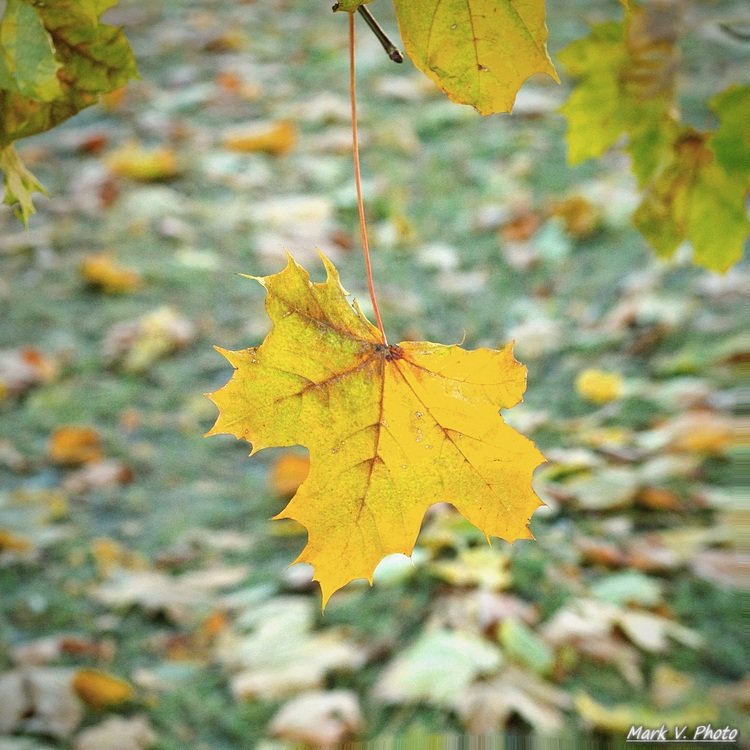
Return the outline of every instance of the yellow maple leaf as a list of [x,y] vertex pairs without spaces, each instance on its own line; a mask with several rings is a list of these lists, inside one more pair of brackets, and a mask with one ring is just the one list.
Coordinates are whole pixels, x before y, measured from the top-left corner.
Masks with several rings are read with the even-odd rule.
[[517,93],[523,82],[535,73],[544,73],[559,81],[546,49],[545,0],[525,0],[521,3],[510,0],[468,0],[444,3],[440,0],[394,0],[400,30],[406,51],[416,66],[435,82],[453,101],[474,106],[481,114],[510,112]]
[[530,487],[531,474],[544,459],[532,442],[505,424],[497,410],[517,405],[525,388],[526,369],[513,358],[511,343],[501,350],[479,349],[473,351],[426,342],[406,342],[388,346],[356,304],[350,306],[334,266],[323,256],[327,279],[313,284],[306,270],[290,257],[286,269],[272,276],[254,277],[267,290],[266,308],[274,326],[260,347],[237,351],[219,350],[236,369],[227,385],[210,395],[220,413],[209,434],[227,433],[252,442],[252,454],[268,446],[304,445],[310,452],[310,473],[288,505],[276,518],[292,518],[307,527],[308,543],[297,560],[313,564],[324,602],[338,589],[357,577],[371,580],[374,569],[382,558],[391,553],[411,554],[426,509],[434,503],[448,502],[486,535],[512,540],[532,537],[527,526],[531,514],[541,503]]

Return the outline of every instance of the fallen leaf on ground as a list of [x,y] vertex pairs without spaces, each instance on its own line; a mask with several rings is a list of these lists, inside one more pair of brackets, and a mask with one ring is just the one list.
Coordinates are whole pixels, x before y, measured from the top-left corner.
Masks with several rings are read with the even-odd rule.
[[110,488],[128,484],[133,481],[134,476],[133,469],[119,461],[112,459],[92,462],[65,477],[62,484],[67,491],[78,494],[84,493],[93,490]]
[[583,196],[577,195],[563,200],[553,202],[550,208],[551,215],[558,217],[563,221],[566,231],[574,237],[579,239],[587,237],[594,233],[602,223],[602,213],[600,209]]
[[465,690],[457,693],[453,700],[453,706],[469,732],[479,735],[487,735],[504,729],[512,714],[518,714],[538,732],[543,735],[555,735],[564,727],[564,711],[572,709],[572,699],[566,692],[542,680],[538,676],[512,665],[503,670],[499,675],[488,680],[474,683]]
[[94,428],[86,426],[66,425],[56,429],[51,435],[48,450],[48,454],[51,461],[56,464],[67,465],[78,465],[97,461],[102,458],[102,448],[100,435]]
[[587,400],[597,404],[605,404],[618,398],[622,395],[623,383],[621,375],[615,372],[609,372],[597,369],[586,369],[577,376],[575,383],[576,389],[580,396]]
[[282,706],[270,722],[268,731],[271,736],[280,738],[288,742],[301,743],[317,746],[331,746],[342,742],[349,736],[362,729],[363,722],[357,694],[348,690],[333,690],[333,691],[305,693],[294,698]]
[[695,575],[723,587],[743,591],[750,591],[750,553],[740,550],[712,550],[703,551],[693,556],[690,562],[690,567]]
[[74,669],[58,667],[28,667],[0,674],[0,731],[10,733],[15,731],[52,736],[63,739],[69,737],[78,726],[83,718],[83,706],[72,688],[72,680],[75,673]]
[[140,275],[135,271],[120,265],[109,254],[96,254],[86,257],[80,267],[81,276],[87,284],[108,293],[117,294],[130,292],[138,288],[141,282]]
[[540,214],[530,209],[527,209],[518,213],[503,224],[500,233],[503,240],[511,242],[525,241],[531,238],[541,225],[542,219]]
[[113,641],[106,639],[95,641],[81,635],[61,633],[24,642],[13,647],[10,651],[11,660],[18,666],[39,666],[59,659],[65,655],[84,656],[100,660],[110,660],[114,657],[115,646]]
[[108,332],[103,343],[103,357],[108,364],[118,364],[125,372],[138,373],[145,372],[157,361],[189,345],[195,337],[196,331],[192,323],[171,307],[164,306],[145,314],[135,321],[127,321],[115,324]]
[[0,553],[6,552],[23,553],[30,552],[33,548],[33,543],[26,537],[15,533],[5,528],[0,528]]
[[29,346],[0,351],[0,401],[6,396],[18,396],[34,386],[45,384],[52,382],[57,378],[59,368],[58,364],[54,358],[45,354],[35,347]]
[[115,175],[141,182],[152,182],[174,178],[180,172],[175,151],[169,147],[153,148],[148,148],[136,143],[131,143],[123,146],[109,154],[105,159],[105,164]]
[[274,493],[282,497],[291,497],[307,477],[310,464],[309,457],[293,453],[286,453],[274,462],[270,473],[269,484]]
[[426,702],[438,706],[450,706],[457,695],[463,694],[477,677],[497,672],[502,663],[502,656],[498,648],[479,635],[467,632],[438,629],[423,633],[400,653],[383,669],[372,695],[378,702],[393,704]]
[[80,669],[75,674],[72,681],[73,688],[78,696],[88,705],[94,708],[99,709],[120,704],[129,700],[134,696],[134,690],[131,684],[120,678],[107,673],[92,669]]
[[221,142],[223,147],[232,151],[247,152],[261,151],[277,155],[282,155],[290,151],[295,145],[297,138],[297,131],[293,123],[286,121],[278,122],[260,122],[238,127],[230,128],[223,133]]
[[200,608],[209,606],[213,603],[212,594],[216,591],[238,585],[247,575],[250,569],[245,566],[211,568],[177,576],[171,576],[157,571],[118,571],[111,579],[92,590],[92,597],[106,606],[119,607],[138,605],[142,607],[148,612],[164,612],[176,622],[188,621],[200,615]]
[[554,663],[554,651],[535,632],[516,617],[506,617],[501,623],[498,629],[499,640],[504,649],[504,653],[511,659],[525,666],[535,673],[546,676],[551,670]]
[[114,716],[80,732],[74,743],[74,750],[147,750],[156,740],[156,736],[147,717],[143,716],[122,717]]
[[711,455],[721,455],[732,444],[736,437],[736,430],[735,425],[731,417],[720,413],[708,411],[692,411],[679,416],[660,428],[667,434],[669,448],[675,451]]
[[544,460],[532,442],[504,424],[497,410],[518,404],[525,385],[525,370],[513,357],[510,345],[499,351],[410,342],[387,346],[380,333],[346,297],[334,266],[324,257],[327,281],[312,284],[306,271],[290,257],[286,268],[278,274],[257,279],[267,291],[266,308],[274,325],[261,347],[232,352],[220,350],[236,370],[228,384],[211,396],[220,413],[209,434],[229,433],[253,443],[253,452],[274,445],[303,445],[310,450],[310,474],[288,506],[277,517],[299,520],[308,530],[308,544],[296,560],[313,563],[325,603],[336,590],[355,578],[370,578],[379,561],[390,553],[410,554],[428,506],[446,500],[486,534],[510,540],[529,538],[528,524],[531,513],[541,504],[531,488],[531,473]]
[[658,728],[664,724],[668,727],[695,726],[716,720],[717,708],[703,701],[693,705],[667,711],[660,709],[656,710],[646,705],[623,703],[608,705],[600,703],[585,693],[578,693],[575,697],[575,707],[581,717],[589,724],[600,729],[618,734],[627,733],[633,725]]
[[696,682],[690,675],[676,670],[664,663],[656,665],[651,678],[651,695],[655,706],[661,709],[668,709],[680,705],[684,705],[696,690]]
[[690,648],[697,649],[703,645],[703,640],[699,633],[681,625],[673,620],[646,612],[631,610],[624,610],[618,616],[617,623],[629,639],[636,645],[646,651],[658,653],[665,652],[669,649],[669,637]]
[[[309,598],[289,596],[272,599],[260,605],[253,605],[242,611],[233,626],[219,635],[215,653],[218,660],[233,675],[230,682],[232,693],[239,699],[258,699],[272,700],[296,694],[302,691],[322,687],[327,674],[339,670],[356,670],[366,662],[366,651],[347,638],[345,631],[338,628],[328,628],[319,632],[313,630],[315,614],[313,602]],[[279,632],[284,634],[283,640],[279,640]]]
[[598,599],[618,605],[636,604],[645,607],[654,607],[663,601],[663,584],[657,579],[646,575],[639,571],[629,570],[619,572],[604,576],[593,582],[590,588],[591,593]]
[[434,575],[455,586],[477,586],[485,590],[497,591],[508,587],[512,581],[509,569],[510,561],[509,555],[505,551],[486,545],[460,550],[455,558],[450,560],[438,560],[429,565],[429,569]]

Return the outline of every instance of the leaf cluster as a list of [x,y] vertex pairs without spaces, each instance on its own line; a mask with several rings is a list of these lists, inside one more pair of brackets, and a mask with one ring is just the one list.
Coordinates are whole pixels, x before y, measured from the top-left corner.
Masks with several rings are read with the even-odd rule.
[[750,186],[750,128],[746,125],[750,106],[750,84],[732,86],[708,102],[720,121],[715,131],[699,131],[682,121],[679,110],[676,81],[679,70],[678,44],[681,34],[680,4],[665,5],[629,6],[622,21],[596,24],[586,38],[576,41],[560,53],[559,58],[568,73],[579,81],[562,109],[568,124],[567,138],[569,161],[574,164],[601,156],[624,136],[642,199],[633,217],[634,223],[660,256],[671,257],[684,240],[692,243],[695,263],[713,270],[725,271],[741,257],[750,229],[744,202]]

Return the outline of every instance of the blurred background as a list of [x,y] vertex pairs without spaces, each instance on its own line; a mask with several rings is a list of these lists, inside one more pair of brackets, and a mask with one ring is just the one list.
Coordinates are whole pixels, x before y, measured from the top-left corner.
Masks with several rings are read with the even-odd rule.
[[[687,249],[669,263],[658,260],[629,220],[640,198],[625,155],[618,151],[574,168],[567,167],[561,107],[572,85],[535,77],[520,91],[514,115],[484,118],[445,99],[409,62],[395,66],[360,22],[358,61],[363,174],[376,284],[388,337],[498,348],[512,338],[529,374],[525,402],[504,415],[508,422],[534,439],[550,461],[535,474],[535,488],[547,505],[531,519],[536,540],[490,545],[449,506],[430,510],[413,556],[386,558],[372,587],[357,581],[335,595],[324,612],[307,566],[289,566],[304,544],[304,530],[290,522],[271,522],[308,472],[305,451],[266,450],[249,460],[249,446],[226,436],[203,439],[216,411],[203,394],[226,383],[231,369],[212,347],[239,349],[260,343],[269,328],[261,287],[237,274],[271,274],[283,268],[286,248],[320,280],[319,248],[338,264],[343,283],[371,317],[359,242],[350,143],[345,16],[332,14],[327,2],[123,1],[106,18],[126,28],[143,77],[52,131],[21,142],[17,150],[49,191],[25,232],[9,208],[0,210],[0,748],[102,750],[262,748],[272,750],[309,746],[394,747],[617,746],[632,725],[734,726],[748,738],[748,510],[740,505],[739,380],[750,343],[742,313],[749,277],[746,263],[721,276],[691,266]],[[683,117],[697,127],[711,127],[706,100],[747,71],[749,42],[728,29],[750,25],[744,1],[688,2],[678,80]],[[576,0],[548,7],[551,55],[588,33],[589,23],[620,17],[620,4]],[[394,38],[397,24],[386,2],[370,7]]]

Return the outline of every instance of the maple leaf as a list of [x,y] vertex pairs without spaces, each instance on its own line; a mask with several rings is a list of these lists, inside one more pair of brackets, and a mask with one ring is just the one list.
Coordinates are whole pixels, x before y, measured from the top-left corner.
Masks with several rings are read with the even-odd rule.
[[474,106],[481,114],[510,112],[518,90],[525,80],[535,73],[544,73],[559,81],[546,49],[545,0],[466,0],[447,2],[440,0],[394,0],[400,32],[407,53],[417,67],[436,83],[453,101]]
[[505,424],[497,410],[517,405],[524,391],[526,370],[513,357],[511,344],[499,351],[479,349],[473,351],[426,342],[406,342],[389,346],[355,303],[350,306],[334,265],[321,255],[328,276],[324,282],[312,283],[306,270],[290,256],[286,268],[273,276],[254,277],[267,290],[266,308],[274,326],[260,347],[237,351],[219,350],[236,369],[226,386],[210,395],[220,413],[209,435],[228,433],[253,443],[252,454],[268,446],[304,445],[310,452],[310,473],[286,508],[275,518],[292,518],[307,527],[309,541],[297,560],[313,564],[325,604],[333,592],[355,578],[371,578],[380,559],[391,553],[411,554],[426,508],[437,502],[450,502],[488,537],[497,536],[509,541],[532,537],[526,524],[540,502],[530,487],[531,473],[544,459],[532,442]]
[[684,239],[689,239],[693,246],[695,263],[717,271],[725,271],[741,257],[750,229],[745,206],[746,176],[740,172],[731,175],[722,166],[711,149],[708,136],[686,127],[666,153],[662,168],[656,171],[646,188],[643,199],[632,218],[636,226],[652,244],[659,255],[670,257]]
[[740,175],[745,183],[750,187],[750,127],[748,127],[748,112],[750,112],[750,84],[733,86],[714,97],[710,102],[711,107],[720,117],[720,126],[711,138],[711,146],[720,164],[728,173]]
[[6,0],[0,20],[0,171],[4,172],[5,190],[4,202],[18,205],[18,212],[25,223],[34,211],[31,194],[45,191],[10,147],[14,140],[48,130],[98,101],[98,96],[122,86],[137,75],[136,65],[127,39],[119,28],[99,21],[99,16],[117,0],[61,0],[33,3],[22,0]]
[[[677,52],[678,8],[670,7],[631,8],[622,22],[606,22],[593,26],[589,36],[572,43],[558,54],[560,61],[569,74],[580,80],[561,110],[568,121],[567,141],[570,164],[575,164],[599,156],[612,147],[623,133],[639,137],[654,150],[664,146],[661,135],[674,115],[674,94]],[[638,173],[639,178],[649,176]]]

